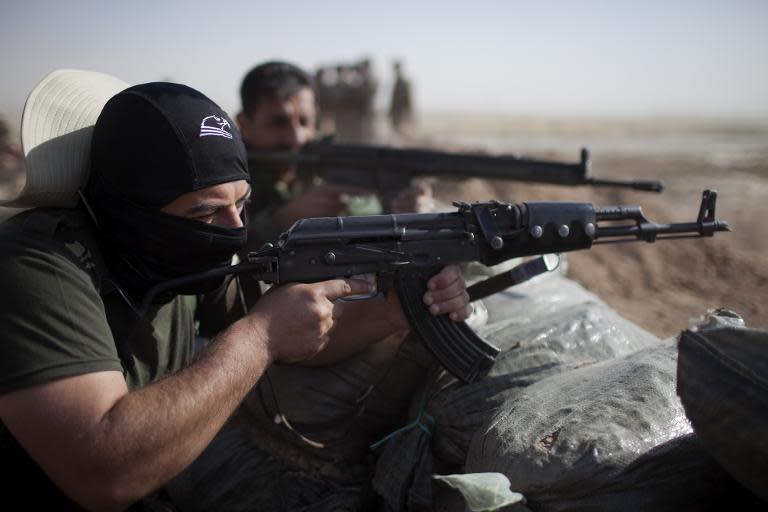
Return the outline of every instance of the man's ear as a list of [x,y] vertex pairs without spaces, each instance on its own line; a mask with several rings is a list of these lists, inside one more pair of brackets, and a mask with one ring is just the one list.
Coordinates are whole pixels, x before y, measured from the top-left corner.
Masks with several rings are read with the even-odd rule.
[[247,115],[242,111],[240,111],[236,116],[236,122],[238,126],[238,129],[242,132],[247,124],[249,123],[249,119]]
[[253,127],[253,123],[250,117],[244,111],[240,111],[236,116],[235,120],[241,135],[241,136],[248,146],[248,141],[252,140],[253,135],[252,133]]

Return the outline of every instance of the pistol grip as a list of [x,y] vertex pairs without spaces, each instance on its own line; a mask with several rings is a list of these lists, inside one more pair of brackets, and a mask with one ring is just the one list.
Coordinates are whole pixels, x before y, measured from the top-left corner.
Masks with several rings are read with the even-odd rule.
[[470,383],[483,376],[490,370],[499,352],[498,348],[490,344],[477,335],[465,322],[453,322],[445,315],[435,316],[431,314],[422,299],[427,287],[428,280],[439,271],[441,267],[425,268],[399,272],[395,284],[402,307],[412,327],[421,338],[426,346],[447,371],[465,383]]

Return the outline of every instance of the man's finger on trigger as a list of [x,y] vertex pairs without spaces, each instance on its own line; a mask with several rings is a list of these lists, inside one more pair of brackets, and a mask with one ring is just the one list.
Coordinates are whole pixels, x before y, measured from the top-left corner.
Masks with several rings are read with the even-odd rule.
[[462,277],[461,276],[461,271],[459,266],[454,264],[450,265],[448,265],[441,271],[456,277],[457,279]]
[[324,283],[325,287],[326,297],[331,301],[351,295],[358,295],[370,293],[373,291],[373,286],[366,281],[358,279],[337,279],[335,280],[327,281]]
[[352,295],[369,294],[374,292],[376,288],[374,283],[367,281],[364,279],[346,279],[347,283],[351,286],[351,291],[346,295]]

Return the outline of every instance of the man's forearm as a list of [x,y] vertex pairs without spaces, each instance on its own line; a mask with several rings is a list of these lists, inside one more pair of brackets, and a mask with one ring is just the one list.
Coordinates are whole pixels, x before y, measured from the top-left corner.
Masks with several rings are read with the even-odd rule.
[[[217,337],[199,356],[191,366],[148,387],[127,395],[117,403],[104,419],[106,429],[115,439],[132,438],[140,442],[126,455],[135,457],[136,464],[131,464],[127,472],[132,475],[126,482],[162,482],[175,475],[196,458],[231,415],[268,366],[271,359],[265,344],[253,339],[246,342],[242,339],[253,334],[240,323],[236,323]],[[143,422],[135,418],[146,418]]]
[[92,508],[120,510],[163,485],[181,471],[197,457],[225,423],[271,361],[266,344],[257,338],[244,343],[243,337],[253,336],[253,329],[244,323],[252,320],[245,319],[228,328],[210,344],[188,368],[139,390],[125,395],[114,404],[88,435],[92,438],[86,444],[90,449],[79,458],[83,472],[72,476],[71,482],[60,482],[78,501]]

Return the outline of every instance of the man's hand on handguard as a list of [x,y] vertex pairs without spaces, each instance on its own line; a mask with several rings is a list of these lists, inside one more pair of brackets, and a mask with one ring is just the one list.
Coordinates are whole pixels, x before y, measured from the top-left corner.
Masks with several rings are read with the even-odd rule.
[[286,363],[295,363],[309,359],[324,349],[329,340],[329,334],[341,312],[343,305],[336,300],[347,296],[372,293],[373,286],[365,281],[354,279],[336,279],[312,284],[292,283],[272,288],[259,300],[249,314],[252,327],[258,331],[266,342],[271,360]]
[[[467,319],[472,311],[465,283],[458,266],[450,265],[445,267],[428,281],[427,290],[422,298],[423,302],[429,309],[430,313],[436,316],[441,315],[448,315],[452,321],[462,321]],[[393,325],[403,329],[409,329],[410,325],[401,306],[397,294],[392,293],[388,299],[390,303],[390,321]]]
[[273,221],[280,230],[284,231],[291,227],[296,221],[305,218],[337,216],[346,214],[346,205],[344,198],[348,196],[370,194],[368,190],[358,187],[318,183],[312,185],[305,191],[276,209],[273,215]]
[[449,265],[428,281],[428,290],[423,297],[424,304],[428,306],[431,314],[436,315],[447,314],[452,321],[462,321],[467,319],[472,311],[469,299],[469,295],[466,290],[466,284],[457,265]]

